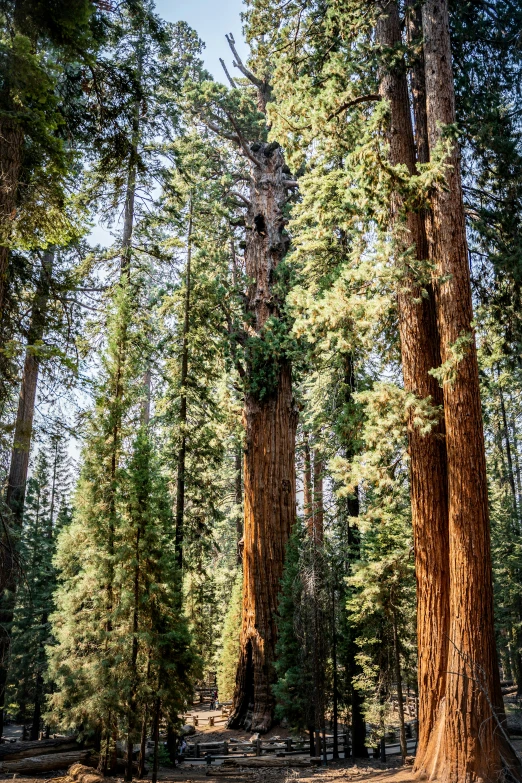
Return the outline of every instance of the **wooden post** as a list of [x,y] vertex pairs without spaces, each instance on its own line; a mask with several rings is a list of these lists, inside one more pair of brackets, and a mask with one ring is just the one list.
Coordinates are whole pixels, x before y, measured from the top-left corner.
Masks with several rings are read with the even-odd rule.
[[285,742],[287,752],[291,752],[292,748],[292,739],[287,739]]
[[315,751],[314,755],[317,757],[321,757],[321,741],[320,734],[319,730],[315,730]]
[[324,766],[326,766],[328,761],[327,756],[327,747],[326,734],[324,724],[323,727],[322,732],[323,758],[323,762]]
[[257,738],[255,742],[255,748],[256,756],[261,756],[262,752],[261,746],[261,742],[260,738]]
[[195,749],[195,758],[200,758],[200,747],[198,742],[196,742],[194,747]]
[[384,735],[383,735],[380,741],[380,761],[384,763],[386,762],[386,752],[385,739]]
[[228,755],[229,751],[228,741],[225,740],[223,743],[223,755]]
[[344,738],[344,758],[347,759],[351,754],[351,749],[349,743],[349,736],[348,732],[345,732],[343,736]]
[[313,726],[309,726],[309,754],[311,757],[315,756],[314,732],[314,730]]

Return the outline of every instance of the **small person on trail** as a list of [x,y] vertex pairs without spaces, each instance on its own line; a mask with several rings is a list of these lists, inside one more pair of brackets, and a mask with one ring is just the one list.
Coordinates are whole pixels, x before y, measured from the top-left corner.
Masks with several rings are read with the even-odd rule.
[[216,710],[218,707],[218,694],[217,690],[214,690],[211,695],[210,710]]

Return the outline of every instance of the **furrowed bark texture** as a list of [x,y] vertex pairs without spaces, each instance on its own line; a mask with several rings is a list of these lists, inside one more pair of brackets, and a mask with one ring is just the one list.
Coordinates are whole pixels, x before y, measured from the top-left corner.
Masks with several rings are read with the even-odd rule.
[[[440,702],[444,694],[447,665],[447,643],[449,615],[448,517],[446,456],[443,421],[426,436],[414,424],[411,410],[408,423],[412,517],[416,560],[419,703],[419,746],[417,758],[421,756],[436,723]],[[437,406],[442,404],[442,389],[428,371],[440,365],[440,351],[433,293],[428,286],[428,298],[423,297],[420,282],[406,269],[398,294],[399,324],[403,373],[405,388],[421,399],[430,398]],[[392,68],[384,67],[381,77],[381,93],[390,105],[389,143],[391,163],[406,165],[411,174],[415,173],[416,157],[405,67],[395,62]],[[428,252],[423,215],[418,212],[410,212],[405,217],[405,225],[395,225],[402,250],[414,244],[418,260],[427,260]],[[391,49],[401,43],[400,19],[396,3],[388,3],[377,25],[377,39],[383,47]],[[401,206],[399,194],[395,199],[394,209],[397,213]]]
[[[271,689],[275,676],[274,666],[276,635],[275,621],[286,547],[295,516],[295,441],[297,414],[292,394],[290,364],[284,361],[278,365],[276,387],[261,398],[247,389],[244,408],[245,443],[244,480],[243,608],[239,658],[232,714],[228,726],[235,727],[242,725],[254,731],[265,732],[273,722],[274,700]],[[252,168],[253,180],[247,217],[246,274],[252,282],[248,291],[248,312],[250,332],[262,337],[262,330],[270,316],[279,316],[278,303],[272,288],[274,273],[288,247],[281,208],[287,197],[283,171],[284,159],[279,145],[259,143],[250,147],[258,162]],[[248,369],[250,376],[254,369],[251,365]]]
[[[436,306],[442,361],[455,363],[453,378],[444,384],[444,397],[449,493],[449,635],[445,690],[429,742],[416,761],[419,770],[444,781],[496,780],[504,766],[510,767],[515,777],[520,779],[520,763],[515,757],[500,727],[504,717],[494,633],[491,559],[486,468],[476,349],[472,325],[473,318],[458,145],[453,141],[446,173],[446,188],[438,188],[434,193],[427,225],[430,257],[435,266]],[[441,140],[444,128],[456,121],[447,0],[427,0],[422,9],[428,131],[430,155]],[[456,364],[453,347],[459,338],[467,340]]]
[[7,522],[11,531],[11,536],[4,530],[1,541],[0,608],[0,737],[3,731],[5,695],[9,661],[11,625],[13,618],[19,575],[16,561],[17,539],[21,531],[36,397],[40,359],[33,349],[42,339],[45,332],[53,259],[52,253],[44,253],[39,282],[34,297],[18,406],[5,502],[9,515]]
[[15,214],[18,184],[22,161],[22,150],[23,134],[21,129],[17,123],[8,117],[0,118],[0,324],[4,325],[4,312],[6,300],[8,277],[9,249],[8,242],[10,230],[10,226]]

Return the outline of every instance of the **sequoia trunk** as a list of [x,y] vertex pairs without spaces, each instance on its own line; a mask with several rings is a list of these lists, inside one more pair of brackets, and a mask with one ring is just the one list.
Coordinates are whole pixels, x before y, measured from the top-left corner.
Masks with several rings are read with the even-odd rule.
[[[436,304],[442,361],[447,370],[443,389],[446,433],[449,497],[449,619],[445,689],[428,744],[421,747],[417,762],[418,769],[444,781],[472,781],[498,778],[503,767],[509,766],[516,777],[520,779],[520,764],[510,747],[501,727],[504,717],[494,633],[491,558],[485,454],[476,349],[472,322],[473,318],[458,145],[450,139],[446,173],[446,187],[436,189],[432,197],[428,233],[430,258],[435,268]],[[423,26],[428,133],[430,153],[442,142],[446,128],[455,124],[455,103],[447,0],[427,0],[423,7]]]
[[[408,426],[412,515],[415,550],[417,593],[418,670],[419,692],[419,743],[417,758],[421,757],[433,730],[444,691],[447,665],[447,641],[449,614],[448,513],[446,456],[442,421],[425,436],[414,423],[414,413],[410,411]],[[416,280],[406,264],[398,293],[399,325],[403,373],[405,389],[420,399],[430,398],[437,406],[442,404],[441,388],[429,371],[440,365],[439,335],[437,330],[434,299],[431,289],[427,285],[428,297],[423,296],[422,280]],[[391,163],[406,165],[411,174],[415,174],[416,156],[404,64],[395,62],[392,68],[383,67],[381,77],[381,92],[390,104],[390,119],[389,138]],[[407,213],[403,224],[400,217],[401,203],[397,193],[394,205],[399,246],[402,251],[413,245],[419,261],[426,260],[428,253],[423,215],[418,212]],[[396,3],[388,3],[377,25],[378,42],[388,49],[401,44],[400,20]]]
[[279,325],[279,303],[273,289],[277,268],[287,250],[288,241],[285,235],[282,207],[287,197],[283,167],[285,162],[278,144],[251,144],[253,181],[246,224],[247,230],[245,257],[246,271],[250,284],[247,295],[247,315],[250,338],[244,411],[245,442],[244,483],[243,607],[239,658],[232,714],[228,725],[232,727],[243,726],[262,733],[270,728],[273,719],[274,701],[271,688],[275,675],[276,614],[286,546],[295,518],[295,440],[297,417],[292,391],[290,363],[267,351],[266,332],[272,326]]

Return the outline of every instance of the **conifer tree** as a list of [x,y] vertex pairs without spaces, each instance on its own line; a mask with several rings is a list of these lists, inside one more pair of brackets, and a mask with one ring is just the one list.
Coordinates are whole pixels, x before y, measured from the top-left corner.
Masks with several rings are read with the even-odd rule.
[[50,624],[49,619],[54,607],[53,593],[56,587],[56,571],[53,564],[57,536],[69,520],[68,495],[69,488],[68,473],[68,459],[64,444],[63,433],[56,431],[47,443],[45,451],[41,448],[36,459],[33,472],[28,484],[19,553],[23,578],[17,596],[12,627],[12,645],[7,696],[9,708],[25,726],[27,719],[31,720],[29,739],[38,739],[41,719],[45,706],[45,698],[48,691],[46,646],[50,640]]
[[231,594],[223,629],[221,643],[221,651],[217,675],[218,690],[221,701],[227,701],[232,699],[234,691],[237,660],[239,652],[239,641],[241,629],[242,601],[242,592],[243,576],[239,570]]

